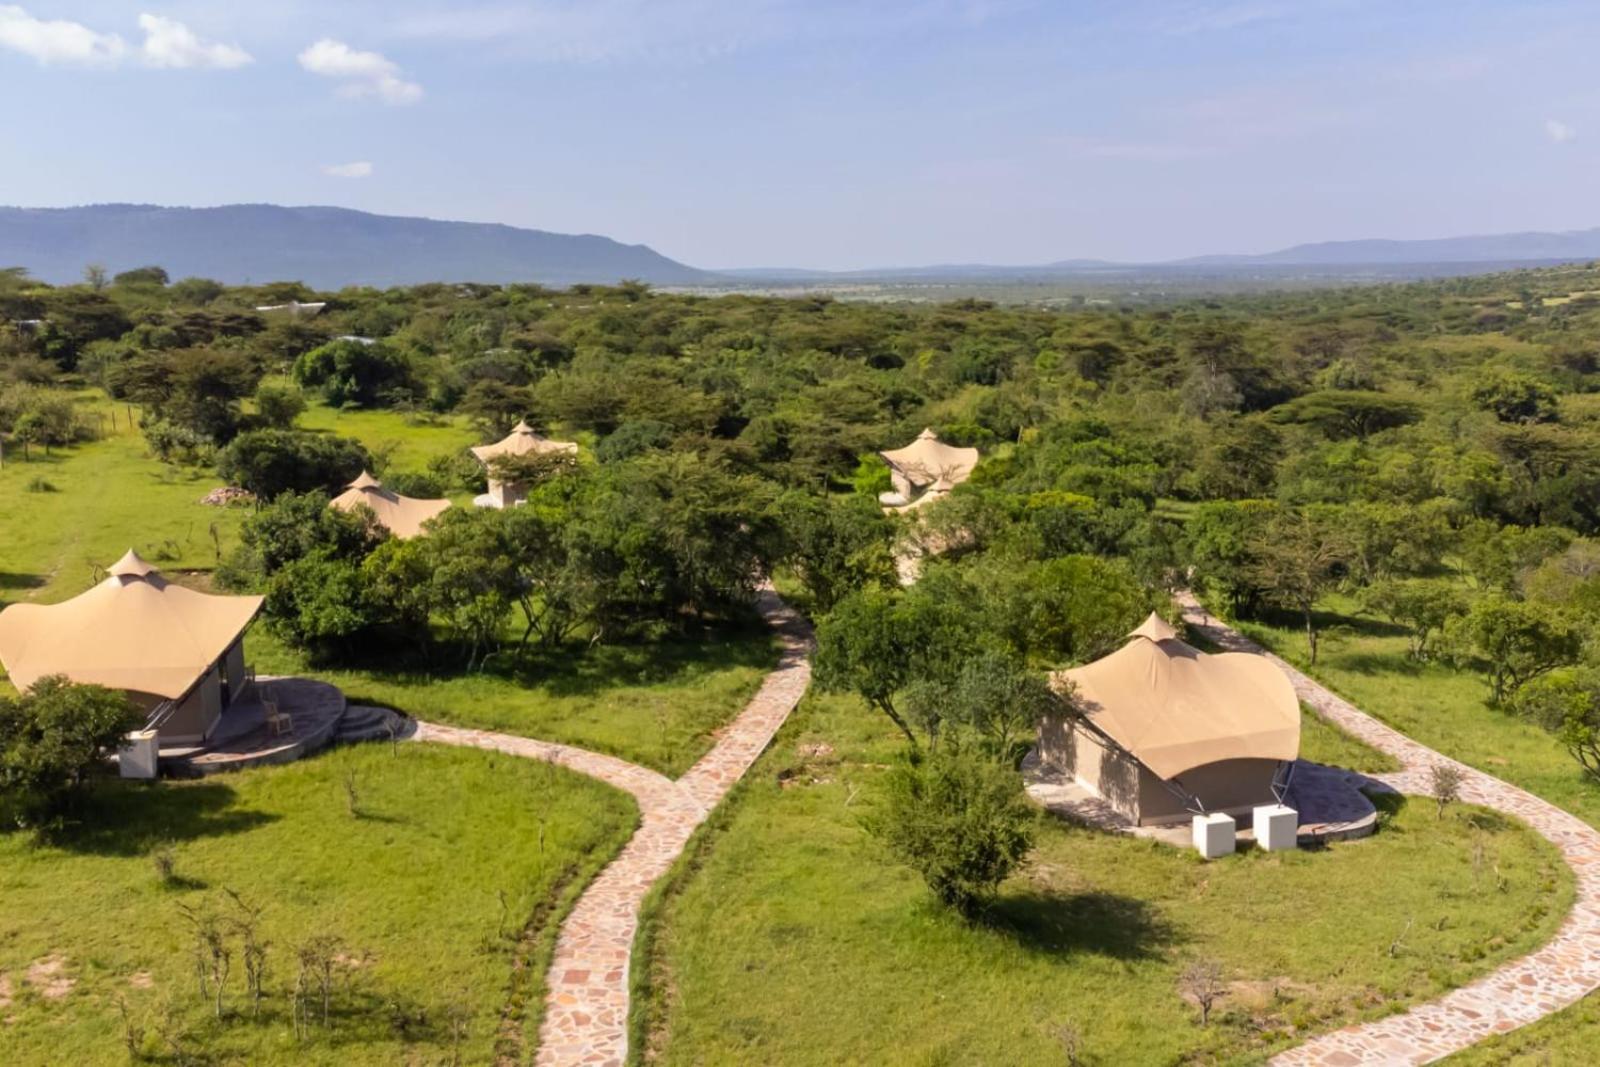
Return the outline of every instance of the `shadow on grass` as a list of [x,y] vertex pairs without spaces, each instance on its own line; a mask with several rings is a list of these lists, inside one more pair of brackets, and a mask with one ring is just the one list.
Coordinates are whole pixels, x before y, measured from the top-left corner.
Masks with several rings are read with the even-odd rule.
[[995,931],[1012,937],[1025,949],[1051,955],[1094,954],[1125,960],[1157,959],[1182,939],[1176,929],[1149,901],[1103,892],[1067,893],[1027,890],[1006,894],[996,899],[985,915],[985,924]]
[[[1405,628],[1370,615],[1358,614],[1345,614],[1318,609],[1313,611],[1314,622],[1320,631],[1341,630],[1352,636],[1383,638],[1405,637],[1409,633]],[[1268,607],[1245,619],[1304,636],[1304,618],[1297,612]]]
[[[569,644],[553,648],[533,646],[518,651],[514,643],[479,671],[465,670],[466,655],[448,646],[436,647],[434,664],[428,669],[394,669],[397,658],[392,648],[376,650],[365,656],[345,658],[330,667],[340,670],[359,671],[386,685],[415,686],[481,678],[499,680],[559,697],[588,697],[616,688],[649,686],[671,681],[690,685],[701,678],[739,667],[771,669],[779,659],[774,634],[757,620],[743,620],[732,623],[699,626],[688,632],[656,640],[604,645]],[[361,694],[358,683],[346,687],[349,701],[405,711],[377,697]]]
[[214,782],[179,785],[161,782],[145,785],[113,779],[99,784],[72,814],[72,824],[45,837],[47,844],[70,851],[109,856],[134,856],[146,854],[157,845],[245,832],[278,820],[278,815],[234,807],[237,793],[229,786]]

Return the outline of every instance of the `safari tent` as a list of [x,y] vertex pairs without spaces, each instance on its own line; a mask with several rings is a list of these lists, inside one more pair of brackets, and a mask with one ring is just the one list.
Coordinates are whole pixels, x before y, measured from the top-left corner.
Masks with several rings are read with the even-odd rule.
[[1240,814],[1279,801],[1300,745],[1300,708],[1289,679],[1265,657],[1244,653],[1206,654],[1185,643],[1168,623],[1153,613],[1120,649],[1088,665],[1056,674],[1057,687],[1070,692],[1069,711],[1045,720],[1040,729],[1040,758],[1104,800],[1137,826],[1187,821],[1195,814]]
[[927,428],[907,447],[878,453],[889,467],[893,492],[880,494],[880,503],[888,508],[903,509],[920,507],[941,497],[970,476],[979,459],[978,449],[951,446],[942,442],[931,428]]
[[495,443],[473,447],[470,452],[491,471],[488,481],[488,492],[473,501],[479,506],[502,508],[512,506],[526,500],[526,487],[517,483],[503,483],[493,476],[492,460],[501,457],[558,453],[577,454],[577,443],[555,441],[538,434],[524,421],[519,421],[506,437]]
[[43,677],[60,674],[73,681],[124,690],[150,714],[150,728],[158,730],[163,743],[201,741],[210,735],[226,706],[239,696],[250,679],[243,652],[243,635],[261,609],[263,597],[209,595],[167,582],[157,570],[130,549],[108,572],[107,578],[73,599],[55,605],[15,604],[0,612],[0,659],[17,688],[25,690]]
[[347,511],[364,504],[374,512],[378,522],[398,538],[405,539],[421,534],[423,524],[449,508],[450,502],[445,499],[426,499],[406,497],[386,489],[370,473],[363,471],[359,477],[347,487],[346,491],[331,501],[331,506]]

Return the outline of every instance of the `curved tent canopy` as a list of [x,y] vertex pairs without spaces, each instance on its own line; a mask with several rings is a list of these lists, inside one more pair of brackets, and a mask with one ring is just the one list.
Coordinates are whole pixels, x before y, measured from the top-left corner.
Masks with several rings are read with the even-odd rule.
[[1266,657],[1245,653],[1204,654],[1181,640],[1170,625],[1153,613],[1122,648],[1090,664],[1056,674],[1076,686],[1076,703],[1089,722],[1162,779],[1171,779],[1199,766],[1231,759],[1293,760],[1299,755],[1300,707],[1289,679]]
[[965,481],[971,474],[979,459],[979,449],[950,446],[941,442],[931,428],[927,428],[909,445],[900,449],[879,452],[881,457],[914,488],[923,489],[947,490]]
[[209,595],[167,582],[156,569],[131,550],[109,570],[107,578],[79,596],[55,605],[15,604],[0,613],[0,658],[17,688],[24,690],[46,675],[61,674],[78,683],[90,683],[174,699],[182,697],[223,656],[253,620],[263,604],[263,597]]
[[509,434],[497,443],[472,447],[471,451],[478,460],[486,465],[493,459],[500,456],[558,452],[577,453],[578,447],[577,443],[553,441],[538,434],[524,421],[519,421]]
[[414,537],[422,533],[422,525],[451,506],[447,499],[425,499],[406,497],[386,489],[367,472],[363,473],[341,494],[330,502],[332,507],[342,510],[350,510],[359,505],[365,505],[373,511],[378,521],[395,536],[402,539]]

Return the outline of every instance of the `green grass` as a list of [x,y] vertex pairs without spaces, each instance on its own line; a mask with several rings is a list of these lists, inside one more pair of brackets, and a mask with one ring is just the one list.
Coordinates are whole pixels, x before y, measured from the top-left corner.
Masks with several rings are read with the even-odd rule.
[[[131,546],[165,570],[211,568],[218,556],[211,532],[213,525],[224,552],[232,546],[248,509],[208,507],[198,501],[220,482],[211,470],[196,472],[163,464],[147,455],[143,438],[127,426],[124,408],[117,406],[119,425],[113,432],[109,420],[110,405],[84,394],[78,398],[81,410],[105,414],[105,437],[46,455],[34,447],[31,461],[22,462],[19,451],[8,448],[0,487],[0,603],[30,598],[49,603],[73,596],[91,585],[97,567],[109,566]],[[56,492],[29,492],[26,487],[37,476],[56,486]]]
[[[1304,637],[1294,624],[1236,623],[1239,629],[1310,672],[1364,710],[1428,746],[1522,787],[1600,828],[1600,786],[1584,778],[1567,752],[1547,733],[1487,704],[1488,687],[1482,678],[1435,663],[1420,664],[1408,658],[1404,633],[1372,618],[1359,616],[1349,598],[1329,597],[1324,604],[1323,622],[1332,628],[1322,641],[1317,667],[1308,667]],[[1523,1031],[1488,1040],[1458,1058],[1464,1064],[1585,1062],[1593,1056],[1596,1026],[1600,1019],[1600,997],[1593,996]]]
[[[1566,751],[1547,732],[1487,704],[1488,688],[1482,677],[1433,662],[1419,663],[1406,657],[1406,638],[1398,628],[1356,613],[1349,599],[1334,597],[1325,602],[1323,621],[1328,627],[1313,674],[1364,711],[1426,745],[1530,791],[1600,827],[1600,786],[1588,781]],[[1238,629],[1308,671],[1305,638],[1293,623],[1274,625],[1246,621],[1237,623]]]
[[1302,758],[1323,764],[1371,774],[1395,772],[1401,769],[1399,760],[1369,745],[1314,713],[1302,703],[1300,753]]
[[[542,978],[557,926],[579,889],[618,849],[638,820],[631,799],[589,779],[550,766],[474,750],[374,744],[339,750],[295,764],[195,782],[109,783],[83,821],[88,829],[53,844],[38,844],[21,832],[0,835],[0,998],[9,985],[11,1003],[0,1007],[0,1059],[10,1064],[126,1063],[118,1004],[125,1000],[133,1022],[155,1034],[169,1007],[186,1046],[218,1062],[364,1064],[448,1062],[453,1012],[469,1019],[460,1062],[487,1062],[503,1012],[519,1025],[527,1049],[536,1041]],[[266,1002],[260,1019],[248,1018],[237,936],[225,1021],[217,1022],[195,986],[191,936],[179,907],[223,909],[227,888],[262,908],[262,933],[270,943]],[[359,965],[340,968],[333,1026],[297,1043],[289,1019],[288,991],[296,979],[296,946],[324,932],[342,938],[342,954]],[[73,984],[64,998],[49,1000],[24,978],[31,966],[54,955]],[[157,877],[149,851],[170,839],[178,878],[168,886]],[[509,989],[515,951],[525,954],[525,988]],[[349,813],[344,781],[353,772],[359,797],[358,815]],[[520,950],[516,940],[537,913]],[[411,1019],[403,1037],[396,1015]]]
[[477,434],[460,416],[407,417],[383,410],[335,409],[319,403],[312,406],[297,420],[297,426],[302,429],[334,433],[357,440],[373,455],[387,455],[390,470],[415,473],[423,471],[432,458],[461,451],[480,442]]
[[[1208,865],[1186,851],[1041,820],[1038,851],[1027,869],[1006,884],[987,922],[970,927],[937,906],[915,875],[887,861],[859,823],[874,797],[874,781],[896,748],[892,734],[852,699],[811,696],[681,867],[673,891],[660,895],[647,919],[637,1024],[649,1059],[665,1063],[901,1064],[1061,1063],[1063,1029],[1075,1031],[1092,1063],[1236,1062],[1254,1060],[1314,1032],[1425,1000],[1547,940],[1571,903],[1573,878],[1552,847],[1525,828],[1491,813],[1458,807],[1437,821],[1429,804],[1395,801],[1376,837],[1313,851],[1244,854]],[[1207,1030],[1175,992],[1178,973],[1195,957],[1217,958],[1234,986]]]
[[715,731],[741,711],[777,660],[778,647],[772,632],[754,617],[747,626],[717,628],[687,638],[626,645],[568,647],[518,663],[494,661],[482,672],[465,673],[455,663],[430,671],[404,664],[359,670],[335,670],[313,667],[259,624],[246,642],[250,660],[261,674],[309,674],[340,687],[352,702],[391,707],[417,718],[562,742],[618,756],[677,777],[713,745]]

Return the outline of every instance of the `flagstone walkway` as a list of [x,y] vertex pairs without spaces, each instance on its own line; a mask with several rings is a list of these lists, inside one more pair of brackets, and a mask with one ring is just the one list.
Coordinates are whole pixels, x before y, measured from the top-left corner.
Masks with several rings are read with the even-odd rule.
[[678,781],[618,758],[550,742],[421,722],[415,740],[483,748],[553,763],[596,778],[633,794],[641,813],[640,826],[623,850],[590,884],[564,922],[547,976],[547,1000],[535,1062],[544,1067],[621,1067],[626,1058],[629,1003],[629,965],[641,903],[651,887],[672,865],[697,827],[755,761],[804,694],[810,678],[811,627],[767,586],[758,593],[757,610],[780,637],[782,650],[778,664],[740,714],[720,732],[713,748]]
[[[1352,1067],[1369,1064],[1419,1064],[1433,1062],[1495,1034],[1514,1030],[1556,1011],[1600,987],[1600,832],[1564,811],[1508,783],[1439,754],[1370,717],[1278,657],[1265,653],[1288,675],[1301,700],[1326,719],[1370,745],[1397,758],[1403,766],[1400,772],[1371,776],[1406,794],[1428,795],[1432,766],[1451,763],[1462,771],[1461,799],[1517,817],[1556,845],[1576,874],[1577,894],[1573,909],[1553,939],[1542,948],[1438,999],[1398,1015],[1328,1033],[1273,1058],[1272,1063],[1281,1067]],[[1208,613],[1187,590],[1176,597],[1186,621],[1224,649],[1262,653],[1262,648]]]

